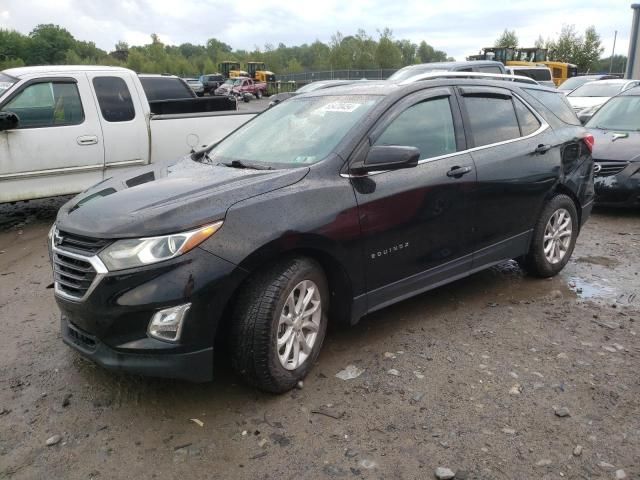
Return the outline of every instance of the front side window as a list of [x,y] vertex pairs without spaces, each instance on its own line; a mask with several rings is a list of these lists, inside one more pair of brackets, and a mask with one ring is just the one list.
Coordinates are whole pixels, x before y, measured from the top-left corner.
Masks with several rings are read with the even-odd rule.
[[516,115],[512,101],[510,97],[475,96],[465,96],[464,101],[468,115],[474,143],[476,147],[492,144],[517,138],[521,135]]
[[69,82],[43,82],[29,85],[3,107],[2,111],[15,113],[20,119],[19,128],[27,128],[72,125],[81,124],[84,120],[84,114],[80,97],[76,84]]
[[416,147],[420,152],[420,159],[425,159],[456,152],[455,130],[450,105],[448,98],[438,98],[421,102],[408,108],[392,121],[373,145],[391,145]]
[[109,122],[120,122],[129,121],[135,118],[135,110],[129,90],[124,80],[119,77],[94,77],[93,83],[100,108],[103,118]]

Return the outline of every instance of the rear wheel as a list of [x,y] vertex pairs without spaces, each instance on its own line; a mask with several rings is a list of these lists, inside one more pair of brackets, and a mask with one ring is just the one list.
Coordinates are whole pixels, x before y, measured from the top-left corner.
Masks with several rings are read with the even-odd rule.
[[561,194],[555,196],[547,203],[535,225],[530,249],[527,255],[519,260],[524,269],[530,274],[540,277],[552,277],[562,270],[567,263],[574,249],[579,229],[577,210],[572,199],[566,195]]
[[328,291],[326,279],[320,266],[311,259],[300,257],[282,262],[250,279],[237,299],[231,326],[232,356],[234,368],[249,383],[263,390],[276,393],[284,392],[292,388],[305,377],[319,354],[327,327]]

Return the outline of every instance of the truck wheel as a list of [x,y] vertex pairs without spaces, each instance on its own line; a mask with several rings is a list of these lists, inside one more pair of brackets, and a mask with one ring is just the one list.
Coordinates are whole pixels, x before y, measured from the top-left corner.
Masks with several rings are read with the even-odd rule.
[[329,294],[326,278],[321,267],[312,259],[297,257],[282,262],[263,272],[256,274],[244,287],[236,301],[231,326],[232,363],[235,370],[250,384],[264,391],[279,393],[288,391],[307,375],[318,355],[326,332]]
[[528,254],[518,260],[521,265],[531,275],[544,278],[554,276],[564,268],[571,256],[576,242],[579,228],[577,211],[573,200],[566,195],[561,194],[553,197],[545,206],[534,228],[532,240]]
[[257,91],[256,95],[257,99],[261,99],[263,95],[261,90],[257,90]]

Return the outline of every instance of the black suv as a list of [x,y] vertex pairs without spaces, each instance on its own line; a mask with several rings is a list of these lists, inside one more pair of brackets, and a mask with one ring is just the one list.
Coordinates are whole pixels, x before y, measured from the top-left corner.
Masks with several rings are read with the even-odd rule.
[[448,78],[427,80],[390,88],[386,82],[366,82],[299,95],[259,115],[216,144],[172,164],[151,165],[128,177],[112,177],[84,192],[62,207],[50,234],[56,300],[62,312],[63,341],[102,366],[144,374],[202,381],[212,379],[214,346],[220,339],[228,343],[235,368],[248,382],[266,391],[281,392],[291,388],[308,373],[319,353],[328,322],[355,323],[366,314],[508,259],[517,259],[530,274],[546,278],[559,272],[570,258],[580,229],[589,216],[594,196],[592,150],[593,139],[580,124],[561,94],[547,88],[502,81]]

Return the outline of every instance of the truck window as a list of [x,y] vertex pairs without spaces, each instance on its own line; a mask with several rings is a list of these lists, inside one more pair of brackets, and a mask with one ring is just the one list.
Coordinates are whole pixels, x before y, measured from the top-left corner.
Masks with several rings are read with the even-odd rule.
[[135,118],[135,110],[129,90],[124,80],[119,77],[108,77],[94,77],[93,83],[100,108],[104,120],[111,122],[120,122],[129,121]]
[[421,102],[408,108],[395,119],[389,125],[376,141],[374,145],[387,145],[412,146],[420,149],[420,159],[425,159],[456,152],[456,146],[455,133],[452,115],[448,98],[440,98]]
[[501,74],[503,73],[501,69],[497,66],[490,65],[486,65],[484,66],[478,66],[477,69],[479,72],[486,73],[494,73]]
[[140,79],[148,101],[176,99],[185,99],[194,98],[195,94],[187,84],[178,78],[167,76],[149,77],[141,76]]
[[[493,144],[517,138],[521,135],[513,104],[511,98],[502,98],[479,96],[464,96],[464,102],[466,107],[474,141],[476,147]],[[491,112],[490,116],[486,112]]]
[[3,107],[2,111],[16,113],[20,119],[19,128],[45,127],[82,124],[84,120],[84,112],[76,84],[71,82],[43,82],[29,85]]

